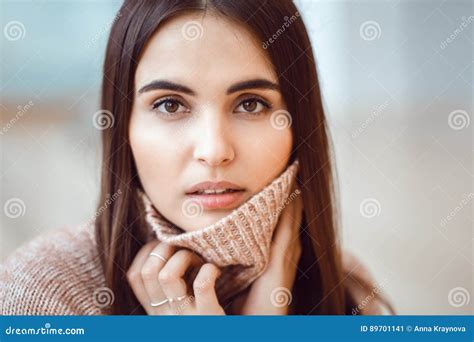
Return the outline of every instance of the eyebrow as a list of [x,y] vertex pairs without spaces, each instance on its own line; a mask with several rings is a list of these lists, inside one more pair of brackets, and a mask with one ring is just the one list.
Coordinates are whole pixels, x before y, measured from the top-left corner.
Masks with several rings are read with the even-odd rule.
[[[260,89],[279,90],[279,86],[275,83],[265,79],[258,78],[239,82],[229,87],[226,92],[227,95],[240,91],[250,89]],[[164,89],[162,90],[170,90],[183,93],[190,95],[196,95],[196,92],[186,86],[180,84],[165,80],[155,80],[144,86],[139,89],[138,93],[141,94],[148,91]]]
[[262,89],[279,90],[279,88],[278,84],[277,84],[265,79],[254,79],[250,80],[237,83],[228,88],[226,94],[228,95],[232,93],[248,89]]

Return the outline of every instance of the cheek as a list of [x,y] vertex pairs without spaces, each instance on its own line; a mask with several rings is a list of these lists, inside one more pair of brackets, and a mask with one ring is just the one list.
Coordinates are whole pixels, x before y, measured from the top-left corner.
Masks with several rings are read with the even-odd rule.
[[265,131],[262,136],[263,145],[267,148],[267,153],[271,155],[275,158],[280,160],[283,159],[288,158],[291,152],[293,139],[292,136],[291,128],[279,129],[272,128]]
[[172,168],[173,164],[173,159],[176,163],[176,156],[178,152],[173,147],[172,141],[166,138],[166,135],[162,133],[157,125],[153,125],[145,120],[141,120],[137,114],[137,118],[131,120],[129,132],[130,142],[133,155],[140,179],[147,192],[154,193],[157,188],[163,189],[163,185],[170,184],[170,178],[173,172]]
[[264,125],[256,125],[253,127],[248,126],[244,128],[242,132],[239,134],[241,147],[240,151],[246,151],[252,155],[258,156],[258,159],[262,160],[281,160],[289,157],[292,147],[293,139],[290,126],[284,129],[276,129],[267,123],[262,124]]
[[248,180],[252,185],[253,192],[260,190],[267,184],[281,173],[286,167],[290,157],[293,145],[293,139],[292,132],[290,127],[279,130],[274,128],[269,125],[265,125],[254,129],[247,128],[245,132],[239,136],[246,137],[240,140],[240,146],[239,150],[243,153],[242,160],[244,161],[243,166],[238,168],[248,176]]

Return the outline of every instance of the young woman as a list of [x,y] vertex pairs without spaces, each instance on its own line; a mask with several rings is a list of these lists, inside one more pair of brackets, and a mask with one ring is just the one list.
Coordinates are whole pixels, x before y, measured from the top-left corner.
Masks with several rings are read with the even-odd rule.
[[[342,249],[337,236],[337,221],[330,144],[312,48],[303,21],[291,0],[271,1],[161,0],[157,1],[125,1],[112,27],[106,52],[102,90],[103,142],[102,185],[97,214],[93,224],[81,229],[72,228],[36,240],[16,252],[5,264],[1,275],[2,314],[143,314],[156,315],[179,314],[274,314],[278,315],[379,314],[385,302],[366,269]],[[187,206],[191,203],[199,214],[189,214]]]

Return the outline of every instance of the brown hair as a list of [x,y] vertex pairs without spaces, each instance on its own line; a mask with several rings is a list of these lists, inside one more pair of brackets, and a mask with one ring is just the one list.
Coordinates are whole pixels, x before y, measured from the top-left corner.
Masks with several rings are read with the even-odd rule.
[[314,56],[305,26],[292,0],[267,1],[263,0],[241,0],[237,1],[221,0],[126,0],[122,6],[111,30],[106,52],[103,77],[101,109],[113,113],[115,122],[113,126],[103,130],[103,158],[100,203],[104,203],[113,194],[120,193],[100,215],[96,221],[96,236],[107,286],[111,288],[115,296],[111,314],[145,314],[144,309],[140,305],[126,279],[126,272],[139,249],[145,244],[148,231],[136,190],[141,188],[128,139],[128,130],[134,93],[134,76],[138,62],[146,44],[161,23],[177,15],[190,12],[211,10],[230,19],[244,24],[262,43],[274,67],[287,108],[292,115],[292,129],[294,145],[290,162],[297,158],[301,161],[297,180],[303,196],[304,211],[300,237],[303,249],[292,293],[292,314],[350,314],[355,304],[347,289],[341,262],[340,246],[337,235],[336,205],[328,130],[323,107]]

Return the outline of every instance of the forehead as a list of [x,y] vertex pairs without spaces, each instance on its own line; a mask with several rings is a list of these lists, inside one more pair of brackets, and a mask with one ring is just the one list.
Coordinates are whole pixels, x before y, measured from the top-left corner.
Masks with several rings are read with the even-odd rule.
[[139,62],[135,77],[137,88],[144,84],[156,79],[168,79],[184,82],[197,88],[216,86],[226,86],[230,83],[250,78],[261,77],[277,82],[277,78],[267,55],[260,42],[244,27],[223,17],[207,13],[195,13],[182,15],[171,19],[161,25],[155,34],[151,37]]

